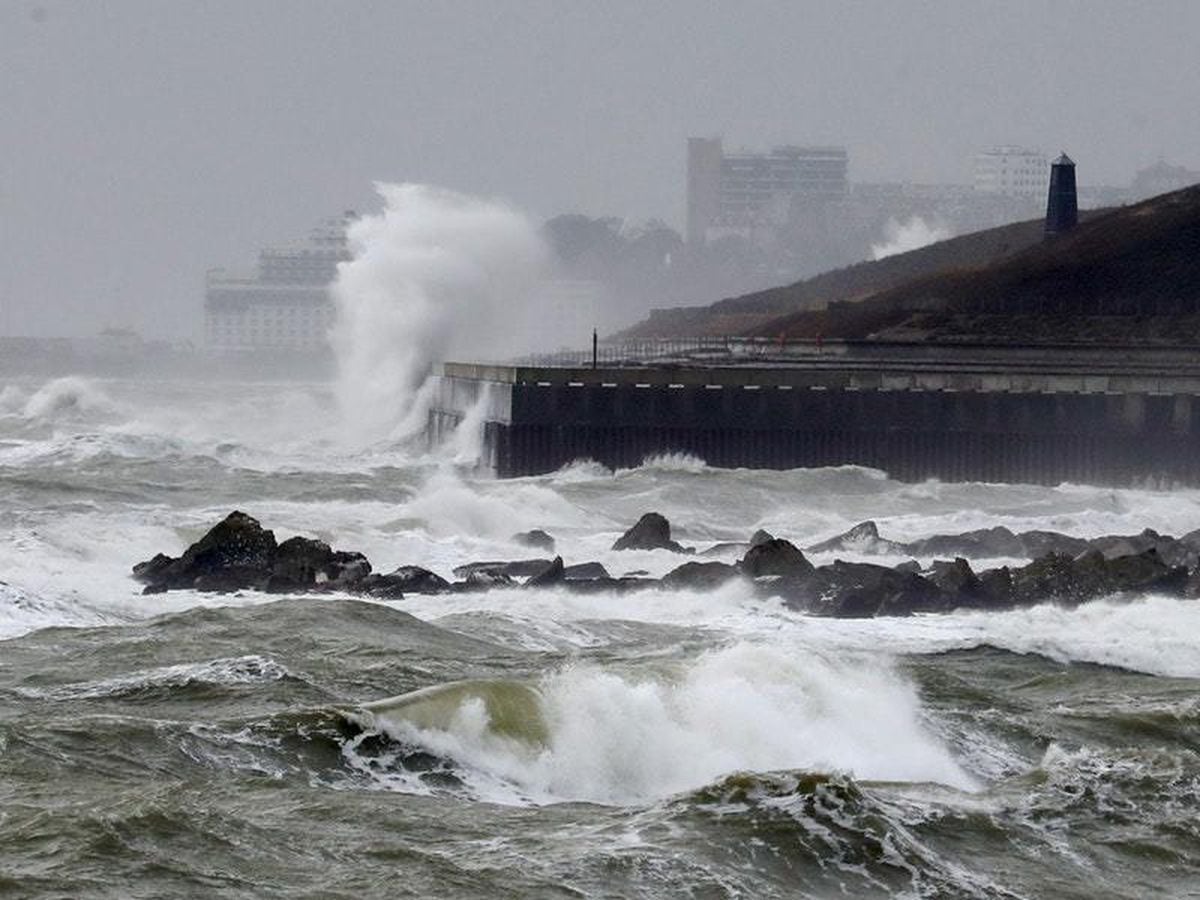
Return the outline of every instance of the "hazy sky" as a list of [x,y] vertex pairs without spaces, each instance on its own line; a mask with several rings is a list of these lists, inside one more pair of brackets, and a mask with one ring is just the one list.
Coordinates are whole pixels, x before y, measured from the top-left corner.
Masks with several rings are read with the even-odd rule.
[[89,334],[109,325],[134,327],[149,335],[198,336],[207,267],[250,265],[258,246],[304,235],[315,220],[346,208],[374,209],[373,180],[423,181],[509,199],[539,219],[567,210],[682,223],[685,138],[721,134],[729,146],[763,147],[783,142],[844,144],[850,152],[851,180],[967,181],[971,153],[994,143],[1020,143],[1074,155],[1082,183],[1127,184],[1135,171],[1159,157],[1200,170],[1200,0],[940,2],[696,2],[692,0],[575,2],[264,2],[0,0],[0,333]]

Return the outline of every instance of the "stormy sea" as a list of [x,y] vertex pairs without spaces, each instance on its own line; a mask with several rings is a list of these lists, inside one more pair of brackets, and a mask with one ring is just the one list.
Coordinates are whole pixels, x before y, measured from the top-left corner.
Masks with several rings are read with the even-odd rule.
[[767,897],[1107,898],[1200,896],[1200,603],[1154,595],[1010,610],[854,619],[808,617],[736,580],[712,590],[571,593],[560,586],[367,599],[342,593],[142,593],[129,568],[161,551],[176,555],[234,508],[251,514],[283,536],[302,535],[364,552],[380,571],[415,563],[445,576],[466,561],[528,557],[513,534],[543,528],[567,562],[599,561],[611,572],[665,573],[679,562],[669,550],[611,550],[614,540],[647,509],[667,515],[680,542],[698,547],[742,541],[759,528],[807,547],[870,517],[891,537],[908,540],[996,525],[1088,536],[1156,530],[1179,535],[1200,527],[1200,491],[893,481],[884,472],[854,467],[784,471],[715,470],[694,458],[665,456],[616,472],[584,460],[547,476],[498,481],[474,470],[468,439],[431,451],[412,441],[343,442],[331,385],[12,378],[0,386],[0,897],[32,898]]

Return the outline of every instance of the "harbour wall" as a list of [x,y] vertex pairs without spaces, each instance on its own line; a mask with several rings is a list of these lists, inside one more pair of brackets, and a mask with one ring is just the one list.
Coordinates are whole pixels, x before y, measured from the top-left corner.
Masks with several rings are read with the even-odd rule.
[[939,479],[1060,483],[1198,485],[1200,474],[1200,353],[1189,351],[1017,348],[1010,352],[969,348],[921,348],[822,347],[808,359],[760,360],[712,365],[692,362],[619,367],[444,365],[429,420],[429,436],[437,442],[472,412],[484,421],[484,464],[502,477],[547,473],[578,459],[593,459],[609,467],[631,467],[656,454],[687,452],[714,466],[777,469],[855,464],[878,468],[901,480]]

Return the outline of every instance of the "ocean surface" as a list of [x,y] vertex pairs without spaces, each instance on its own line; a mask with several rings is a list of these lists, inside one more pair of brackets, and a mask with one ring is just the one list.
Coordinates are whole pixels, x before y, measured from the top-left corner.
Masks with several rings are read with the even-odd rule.
[[568,563],[600,560],[612,573],[669,571],[681,560],[667,551],[610,552],[611,542],[646,510],[666,514],[679,541],[702,548],[766,529],[803,547],[871,517],[897,541],[1000,524],[1090,536],[1154,529],[1178,535],[1200,527],[1200,491],[895,482],[882,472],[854,467],[780,472],[711,470],[696,458],[666,457],[616,473],[586,461],[544,477],[499,481],[472,474],[469,438],[432,454],[398,442],[347,443],[329,385],[105,381],[67,378],[0,381],[0,898],[742,897],[1124,898],[1200,896],[1200,603],[1157,597],[1015,611],[850,621],[804,617],[735,583],[714,591],[575,595],[559,589],[494,591],[371,602],[346,596],[172,593],[143,597],[129,567],[161,550],[174,556],[234,508],[252,514],[281,539],[298,533],[366,554],[380,571],[415,563],[444,575],[466,561],[537,556],[512,542],[514,532],[545,528]]

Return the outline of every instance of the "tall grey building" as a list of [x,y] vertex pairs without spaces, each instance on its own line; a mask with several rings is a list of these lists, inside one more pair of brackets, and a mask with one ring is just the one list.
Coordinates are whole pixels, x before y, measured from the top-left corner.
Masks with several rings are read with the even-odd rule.
[[787,223],[798,205],[843,199],[848,193],[848,156],[844,147],[805,146],[787,145],[774,148],[768,152],[740,152],[726,155],[720,138],[688,138],[687,194],[687,241],[694,246],[699,246],[720,235],[734,233],[750,237],[759,229],[777,228]]

